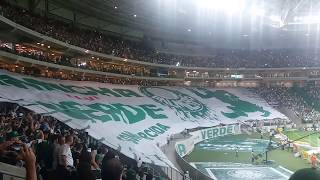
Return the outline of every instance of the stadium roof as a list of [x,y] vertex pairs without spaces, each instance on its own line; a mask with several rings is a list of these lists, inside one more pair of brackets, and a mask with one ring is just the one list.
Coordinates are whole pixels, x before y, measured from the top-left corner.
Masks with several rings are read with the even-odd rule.
[[[123,34],[128,36],[141,37],[144,35],[155,38],[187,42],[204,42],[209,45],[223,46],[227,47],[231,45],[235,47],[269,46],[280,47],[285,47],[289,45],[307,45],[312,47],[317,46],[319,33],[320,13],[320,0],[211,0],[80,0],[48,0],[49,8],[50,13],[64,16],[71,20],[74,18],[73,12],[77,12],[76,20],[83,24],[93,24],[102,29]],[[39,0],[38,8],[44,7],[44,1]]]

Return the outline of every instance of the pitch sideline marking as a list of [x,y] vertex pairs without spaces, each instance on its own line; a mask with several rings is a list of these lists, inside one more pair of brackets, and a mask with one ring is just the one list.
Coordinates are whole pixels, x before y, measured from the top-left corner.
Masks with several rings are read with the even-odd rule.
[[240,163],[224,162],[189,162],[192,164],[201,164],[199,165],[203,164],[204,165],[209,164],[213,166],[225,166],[229,167],[228,166],[230,167],[244,165],[252,167],[256,167],[251,164]]
[[218,180],[216,176],[213,174],[211,170],[220,169],[261,169],[261,168],[265,169],[269,169],[280,175],[285,178],[289,179],[289,176],[287,176],[279,171],[275,169],[272,167],[251,167],[247,168],[249,167],[237,168],[225,168],[221,167],[223,168],[205,168],[207,172],[210,176],[211,177],[215,180]]
[[289,170],[290,169],[287,169],[281,166],[278,167],[285,171],[291,174],[295,173],[294,172]]
[[197,169],[195,163],[192,162],[188,164],[190,164],[190,165]]
[[211,170],[215,170],[212,168],[205,168],[207,172],[210,176],[211,178],[212,176],[213,180],[218,180],[214,174],[213,174]]
[[271,170],[279,174],[288,179],[291,177],[287,176],[279,171],[275,169],[272,167],[270,167]]
[[227,168],[223,167],[219,167],[217,168],[211,168],[214,169],[269,169],[273,167],[225,167]]
[[279,171],[275,169],[272,167],[248,167],[250,168],[246,167],[238,168],[239,167],[233,168],[226,168],[220,167],[222,168],[205,168],[208,173],[210,176],[211,177],[215,180],[218,180],[216,176],[213,174],[211,170],[220,169],[269,169],[280,175],[285,178],[289,179],[289,176],[287,176]]

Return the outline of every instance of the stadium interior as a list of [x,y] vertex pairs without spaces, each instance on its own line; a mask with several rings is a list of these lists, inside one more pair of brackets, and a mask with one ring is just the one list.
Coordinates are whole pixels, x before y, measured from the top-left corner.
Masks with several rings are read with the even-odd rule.
[[320,159],[320,0],[81,0],[0,0],[0,180],[197,180],[313,180],[320,179],[319,163]]

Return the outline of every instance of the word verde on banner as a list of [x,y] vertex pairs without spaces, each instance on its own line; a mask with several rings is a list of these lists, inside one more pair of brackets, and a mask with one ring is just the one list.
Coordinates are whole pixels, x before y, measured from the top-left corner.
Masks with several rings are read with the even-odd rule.
[[[204,119],[208,121],[215,122],[222,119],[217,117],[220,113],[224,118],[235,119],[241,117],[249,117],[249,113],[254,113],[258,112],[261,113],[260,118],[268,118],[272,113],[260,106],[254,103],[247,101],[241,99],[237,96],[224,90],[212,90],[201,88],[187,88],[186,90],[190,91],[193,95],[190,95],[173,88],[153,87],[140,87],[139,90],[144,96],[140,95],[139,93],[129,89],[117,88],[109,88],[93,86],[80,86],[75,83],[71,85],[69,84],[43,81],[32,78],[28,78],[24,77],[18,78],[5,74],[0,74],[0,86],[12,86],[21,89],[35,89],[39,91],[50,92],[57,92],[71,93],[89,96],[125,97],[127,98],[148,97],[152,99],[154,103],[160,104],[169,108],[174,111],[176,115],[182,120],[196,122]],[[228,112],[223,111],[217,112],[212,108],[210,103],[204,103],[197,98],[204,100],[214,98],[227,105]]]
[[234,133],[234,127],[236,126],[232,125],[228,125],[230,126],[226,126],[218,128],[213,128],[205,129],[200,131],[201,133],[201,140],[211,139],[216,137],[232,134]]
[[[164,114],[163,109],[159,108],[155,105],[151,104],[135,105],[136,106],[130,105],[126,105],[121,103],[107,104],[98,103],[90,104],[82,104],[72,101],[64,101],[57,103],[48,103],[37,101],[38,104],[50,109],[54,110],[55,114],[57,112],[62,113],[72,118],[83,120],[90,120],[93,122],[99,121],[104,122],[112,121],[121,122],[128,124],[133,124],[141,121],[147,119],[145,118],[150,117],[153,119],[167,119],[167,116]],[[101,114],[96,115],[97,111]]]
[[236,125],[229,125],[227,126],[219,127],[209,128],[201,130],[191,133],[192,136],[189,138],[185,140],[181,141],[176,144],[176,150],[178,154],[182,157],[183,157],[188,154],[194,149],[194,145],[200,142],[208,139],[212,139],[216,137],[219,137],[234,134],[236,133]]

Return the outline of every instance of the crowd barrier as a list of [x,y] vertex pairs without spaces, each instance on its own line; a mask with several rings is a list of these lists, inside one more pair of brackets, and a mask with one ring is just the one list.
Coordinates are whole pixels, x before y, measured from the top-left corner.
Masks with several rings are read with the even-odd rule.
[[26,173],[25,168],[18,167],[11,165],[0,162],[0,180],[24,180],[26,176]]
[[190,162],[185,161],[183,157],[181,157],[176,151],[176,160],[180,167],[185,171],[189,171],[189,174],[192,180],[213,180],[210,177],[201,172],[190,164],[188,163]]
[[171,180],[184,180],[183,178],[183,174],[177,170],[173,168],[169,167],[161,167],[161,171],[165,173],[166,177]]

